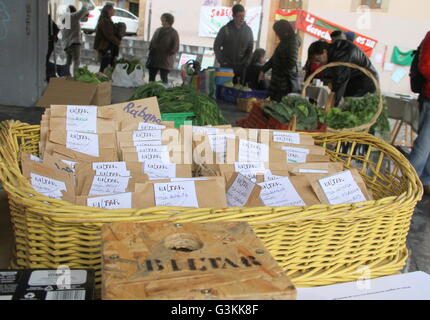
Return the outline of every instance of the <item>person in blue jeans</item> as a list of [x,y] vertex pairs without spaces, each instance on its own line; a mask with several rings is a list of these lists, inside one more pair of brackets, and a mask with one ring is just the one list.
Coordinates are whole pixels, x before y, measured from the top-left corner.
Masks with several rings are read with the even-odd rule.
[[428,32],[421,45],[419,60],[419,70],[426,80],[422,91],[421,98],[422,107],[420,117],[420,126],[417,139],[416,139],[411,153],[409,159],[421,180],[424,186],[425,195],[430,195],[430,32]]

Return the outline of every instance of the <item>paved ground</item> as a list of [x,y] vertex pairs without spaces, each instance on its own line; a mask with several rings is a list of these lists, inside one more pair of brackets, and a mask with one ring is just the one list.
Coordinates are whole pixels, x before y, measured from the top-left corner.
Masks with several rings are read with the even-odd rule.
[[[412,219],[411,229],[408,238],[408,247],[410,250],[410,258],[404,272],[410,272],[419,270],[430,273],[430,197],[425,197],[419,204]],[[0,191],[0,268],[5,268],[9,266],[11,254],[11,250],[13,246],[13,238],[10,223],[10,218],[5,194]],[[0,122],[4,120],[13,119],[32,124],[39,124],[41,117],[44,110],[42,108],[16,107],[12,107],[0,106]],[[219,106],[227,120],[233,125],[237,120],[246,116],[246,114],[237,110],[235,106],[219,103]],[[127,100],[130,96],[130,91],[122,89],[114,88],[113,93],[113,102],[115,103]]]

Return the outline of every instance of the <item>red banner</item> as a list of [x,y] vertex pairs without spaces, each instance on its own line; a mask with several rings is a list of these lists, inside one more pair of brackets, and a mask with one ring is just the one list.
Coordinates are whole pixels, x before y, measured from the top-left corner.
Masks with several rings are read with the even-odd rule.
[[[331,40],[330,34],[334,31],[339,30],[346,32],[353,32],[351,30],[328,21],[318,17],[308,12],[301,10],[293,10],[289,12],[286,12],[282,10],[276,10],[276,20],[284,19],[292,22],[296,29],[300,30],[320,39],[322,38],[330,42]],[[370,57],[378,41],[369,37],[363,35],[354,31],[355,37],[354,43],[359,47]]]

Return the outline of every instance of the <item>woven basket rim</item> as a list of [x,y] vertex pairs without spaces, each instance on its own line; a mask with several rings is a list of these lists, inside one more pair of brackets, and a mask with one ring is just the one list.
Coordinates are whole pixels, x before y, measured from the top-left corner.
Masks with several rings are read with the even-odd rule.
[[[126,218],[139,217],[143,214],[164,215],[173,219],[180,219],[184,215],[195,215],[197,219],[203,213],[207,215],[209,210],[211,214],[230,215],[234,218],[235,212],[240,212],[240,216],[255,215],[261,217],[275,215],[280,211],[291,211],[300,213],[303,219],[307,220],[325,213],[327,214],[326,218],[330,217],[329,212],[335,209],[345,211],[358,209],[359,213],[344,217],[348,219],[367,214],[365,210],[372,207],[383,208],[399,204],[406,205],[415,203],[421,199],[423,192],[422,185],[415,171],[411,167],[402,166],[401,162],[406,160],[402,154],[393,147],[367,133],[347,132],[337,133],[304,133],[315,137],[320,136],[331,137],[360,137],[364,140],[371,141],[389,154],[392,159],[397,162],[398,166],[403,168],[406,174],[412,178],[408,182],[408,190],[400,195],[356,204],[345,204],[336,206],[324,205],[317,205],[302,207],[286,207],[230,208],[202,208],[164,207],[155,207],[140,209],[124,209],[110,210],[77,205],[61,200],[52,199],[37,193],[31,186],[28,180],[22,175],[18,161],[18,154],[14,155],[9,159],[15,163],[10,163],[0,155],[0,177],[7,193],[15,191],[14,195],[20,197],[23,202],[35,202],[33,206],[38,215],[52,218],[67,219],[67,212],[76,219],[84,219],[76,223],[85,223],[89,220],[106,220],[106,216],[120,216]],[[11,140],[14,127],[24,128],[34,130],[40,126],[32,126],[16,121],[7,121],[0,124],[0,141],[6,130],[6,134]],[[26,187],[10,184],[2,175],[4,171],[15,176],[23,182]],[[275,217],[276,222],[291,220],[291,216],[287,215],[283,218]],[[30,198],[30,193],[36,196]],[[340,220],[343,215],[337,215]],[[86,212],[79,215],[80,211]],[[266,212],[270,210],[270,215]],[[0,152],[2,147],[0,143]]]
[[383,110],[384,106],[384,100],[383,96],[379,82],[371,72],[364,68],[352,63],[344,62],[333,62],[322,66],[312,73],[304,83],[304,86],[301,94],[302,98],[306,98],[306,90],[316,76],[323,71],[329,68],[343,66],[353,68],[359,70],[369,77],[375,85],[377,93],[379,97],[379,102],[377,110],[375,114],[369,122],[365,124],[352,128],[334,129],[327,126],[327,132],[340,132],[345,131],[356,132],[367,131],[376,123],[380,116]]

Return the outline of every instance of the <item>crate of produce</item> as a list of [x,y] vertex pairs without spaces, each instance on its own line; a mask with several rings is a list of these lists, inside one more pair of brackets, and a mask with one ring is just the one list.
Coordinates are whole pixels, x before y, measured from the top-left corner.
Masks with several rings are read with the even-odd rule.
[[244,90],[242,86],[241,89],[231,86],[221,85],[217,85],[217,99],[224,101],[230,104],[237,104],[238,99],[249,99],[254,98],[261,99],[265,99],[269,96],[266,91],[249,90]]
[[190,112],[185,112],[183,113],[162,113],[161,115],[162,121],[174,121],[175,125],[175,128],[178,128],[186,122],[190,122],[193,123],[193,121],[196,115],[194,113]]
[[216,68],[215,79],[216,86],[217,85],[221,85],[227,82],[229,82],[233,81],[234,75],[234,70],[229,68]]
[[[326,153],[332,161],[341,161],[345,168],[357,168],[375,200],[353,204],[331,205],[317,205],[306,207],[273,207],[247,208],[241,207],[192,209],[180,207],[154,207],[142,209],[109,210],[73,205],[67,201],[53,199],[37,193],[20,171],[20,151],[37,155],[40,136],[40,126],[33,126],[16,121],[0,122],[0,179],[8,196],[15,238],[15,256],[12,267],[21,269],[30,268],[56,268],[61,265],[67,265],[73,269],[95,269],[97,288],[101,288],[101,254],[102,242],[101,229],[104,224],[114,222],[146,222],[167,221],[177,223],[216,221],[220,222],[239,221],[248,222],[267,248],[296,286],[318,286],[357,280],[362,277],[362,267],[368,267],[372,278],[393,274],[403,269],[408,256],[406,241],[415,207],[423,194],[423,187],[415,171],[405,157],[392,146],[367,133],[342,132],[338,133],[310,133],[316,144],[326,148]],[[368,146],[368,153],[363,156],[354,155],[358,144]],[[352,146],[349,153],[342,153],[340,147],[346,143]]]

